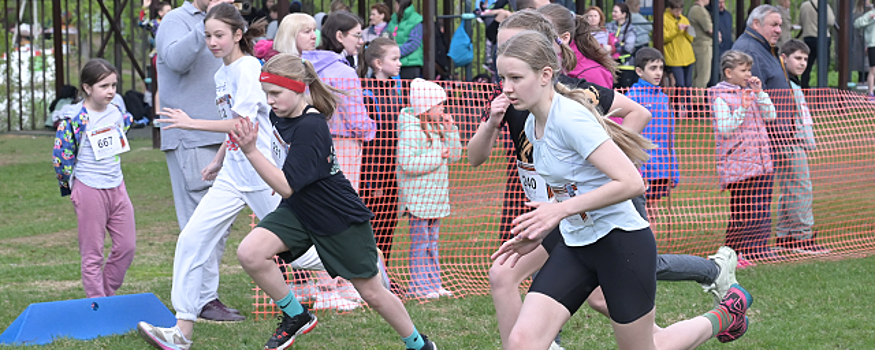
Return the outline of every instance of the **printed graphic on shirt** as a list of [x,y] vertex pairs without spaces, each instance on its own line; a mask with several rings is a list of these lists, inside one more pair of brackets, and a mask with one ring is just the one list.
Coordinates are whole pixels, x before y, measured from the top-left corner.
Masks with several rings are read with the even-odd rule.
[[332,165],[331,166],[330,175],[333,175],[338,173],[342,170],[341,169],[337,160],[335,149],[334,145],[332,145],[330,149],[330,153],[328,157],[327,158],[327,162]]

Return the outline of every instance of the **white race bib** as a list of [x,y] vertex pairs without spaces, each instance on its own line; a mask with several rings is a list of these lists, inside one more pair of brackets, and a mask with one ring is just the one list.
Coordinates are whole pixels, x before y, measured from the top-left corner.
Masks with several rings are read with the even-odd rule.
[[222,119],[225,120],[235,118],[231,109],[232,103],[230,94],[224,94],[216,99],[217,108]]
[[532,164],[517,160],[517,165],[520,181],[528,200],[536,202],[549,202],[553,196],[552,191],[543,178],[537,172]]
[[125,135],[116,123],[108,126],[88,131],[87,134],[94,152],[96,160],[100,160],[120,154],[130,150],[130,146]]
[[289,146],[282,138],[278,131],[273,126],[271,136],[271,153],[276,164],[278,168],[282,169],[288,154]]
[[[576,184],[571,183],[560,186],[551,186],[551,189],[555,196],[557,202],[562,202],[576,196],[578,190]],[[569,224],[576,227],[586,227],[593,226],[593,220],[585,213],[582,213],[570,216],[563,219],[565,221]]]

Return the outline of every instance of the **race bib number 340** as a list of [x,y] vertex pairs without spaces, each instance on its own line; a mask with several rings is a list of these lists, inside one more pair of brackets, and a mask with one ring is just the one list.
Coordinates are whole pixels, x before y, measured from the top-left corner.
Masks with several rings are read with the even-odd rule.
[[548,202],[553,196],[552,191],[544,179],[544,178],[539,175],[532,164],[527,163],[517,160],[517,165],[520,181],[527,198],[531,201],[540,202]]
[[114,124],[112,125],[88,131],[87,135],[91,143],[95,156],[96,160],[100,160],[111,157],[129,151],[130,147],[126,136],[118,125]]

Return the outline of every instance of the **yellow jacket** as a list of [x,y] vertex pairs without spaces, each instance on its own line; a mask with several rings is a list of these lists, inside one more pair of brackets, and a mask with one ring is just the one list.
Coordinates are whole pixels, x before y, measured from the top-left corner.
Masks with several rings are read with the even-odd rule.
[[676,19],[669,9],[666,9],[664,15],[664,40],[665,66],[672,66],[681,67],[693,64],[696,60],[691,44],[694,39],[687,31],[681,31],[677,24],[683,24],[690,25],[689,19],[682,15]]

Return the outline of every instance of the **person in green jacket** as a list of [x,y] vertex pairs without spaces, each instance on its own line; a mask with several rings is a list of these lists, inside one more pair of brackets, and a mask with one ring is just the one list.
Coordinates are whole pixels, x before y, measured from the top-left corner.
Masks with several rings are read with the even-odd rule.
[[395,3],[394,13],[386,29],[389,30],[392,37],[400,47],[402,68],[399,74],[401,79],[413,79],[422,76],[423,56],[423,30],[422,23],[423,19],[421,15],[417,13],[412,5],[412,0],[402,0]]
[[870,100],[875,100],[875,95],[873,95],[873,84],[875,84],[875,8],[858,17],[853,24],[855,28],[862,30],[866,49],[868,55],[870,68],[867,80],[868,86],[867,95]]
[[398,118],[397,177],[400,196],[401,210],[409,214],[410,237],[410,260],[411,280],[409,292],[414,298],[431,299],[453,295],[441,283],[438,246],[440,224],[440,218],[448,216],[451,211],[449,196],[448,164],[456,162],[461,158],[461,147],[458,128],[454,123],[452,116],[444,113],[443,105],[447,98],[446,91],[436,83],[417,78],[411,82],[410,107],[403,108]]

